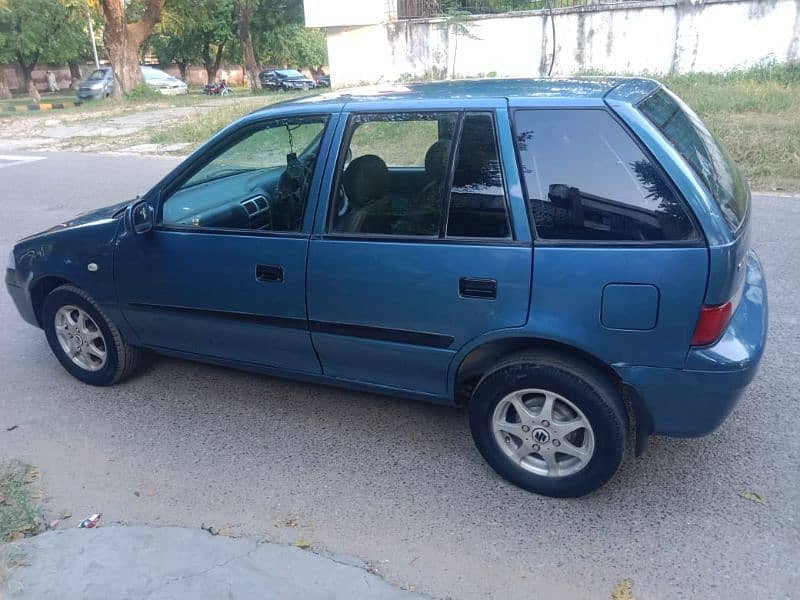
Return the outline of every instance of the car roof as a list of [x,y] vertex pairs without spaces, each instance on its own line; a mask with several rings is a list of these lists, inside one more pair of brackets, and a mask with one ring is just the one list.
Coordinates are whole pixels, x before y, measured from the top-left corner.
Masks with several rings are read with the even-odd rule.
[[313,107],[321,112],[338,110],[351,103],[365,104],[363,108],[425,102],[437,105],[459,101],[466,105],[475,101],[503,101],[512,105],[535,103],[539,101],[549,104],[557,103],[572,104],[600,104],[609,96],[618,101],[634,103],[652,93],[660,84],[652,79],[619,77],[572,77],[566,78],[470,79],[420,83],[407,83],[376,85],[332,91],[290,100],[259,109],[256,113],[271,112],[276,109],[295,107],[307,109]]

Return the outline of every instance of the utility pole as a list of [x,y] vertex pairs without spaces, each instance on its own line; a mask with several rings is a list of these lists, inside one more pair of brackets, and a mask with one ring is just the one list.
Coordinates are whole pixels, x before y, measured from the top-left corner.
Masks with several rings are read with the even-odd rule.
[[88,22],[89,32],[95,65],[99,70],[99,63],[96,45],[92,16],[87,13],[88,18]]

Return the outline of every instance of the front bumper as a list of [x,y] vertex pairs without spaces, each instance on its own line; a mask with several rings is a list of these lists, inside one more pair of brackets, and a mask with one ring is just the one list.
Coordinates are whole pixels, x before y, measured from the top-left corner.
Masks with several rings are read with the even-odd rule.
[[707,347],[691,349],[688,354],[685,369],[675,369],[635,366],[618,367],[617,371],[627,386],[634,392],[638,418],[647,422],[651,433],[682,437],[693,437],[705,435],[717,428],[731,412],[746,388],[755,376],[766,344],[768,309],[766,285],[761,264],[755,253],[750,251],[747,257],[747,276],[741,301],[725,332],[715,344]]
[[6,269],[5,281],[7,290],[19,313],[25,321],[37,327],[40,327],[28,289],[18,278],[18,272],[14,269]]
[[175,88],[153,88],[161,94],[168,96],[172,96],[188,94],[188,87],[177,87]]
[[103,98],[105,94],[105,90],[102,88],[95,90],[85,90],[79,89],[77,94],[77,98],[82,101]]

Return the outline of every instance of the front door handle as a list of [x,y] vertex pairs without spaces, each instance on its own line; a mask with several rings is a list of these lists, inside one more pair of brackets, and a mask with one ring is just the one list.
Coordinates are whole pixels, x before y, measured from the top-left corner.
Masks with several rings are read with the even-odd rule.
[[497,295],[497,281],[493,279],[462,277],[459,281],[459,296],[467,298],[496,299]]
[[284,279],[284,274],[283,267],[278,265],[271,265],[257,264],[255,272],[256,279],[261,282],[282,282]]

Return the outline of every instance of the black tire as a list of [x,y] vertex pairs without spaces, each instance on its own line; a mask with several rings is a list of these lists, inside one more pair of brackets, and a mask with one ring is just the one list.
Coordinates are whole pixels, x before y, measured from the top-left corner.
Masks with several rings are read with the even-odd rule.
[[[624,404],[616,387],[602,371],[561,354],[548,352],[525,352],[505,359],[483,377],[476,387],[469,405],[470,426],[475,444],[482,455],[497,473],[512,483],[528,491],[551,497],[576,497],[588,494],[603,486],[617,471],[622,461],[627,443],[628,422]],[[594,453],[582,469],[570,475],[555,477],[534,473],[516,463],[500,448],[492,430],[492,417],[499,402],[512,392],[527,388],[548,390],[566,398],[584,413],[594,433]]]
[[[99,386],[108,386],[119,382],[134,372],[142,360],[143,352],[125,342],[116,326],[89,295],[78,287],[70,285],[64,285],[55,289],[45,298],[42,308],[42,323],[50,348],[64,368],[72,375],[84,383]],[[58,310],[66,305],[72,305],[85,311],[99,328],[105,342],[106,361],[103,367],[96,371],[87,370],[74,363],[61,346],[56,333],[55,324],[55,316]]]

